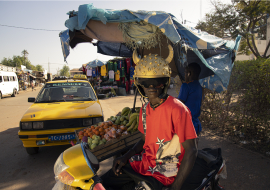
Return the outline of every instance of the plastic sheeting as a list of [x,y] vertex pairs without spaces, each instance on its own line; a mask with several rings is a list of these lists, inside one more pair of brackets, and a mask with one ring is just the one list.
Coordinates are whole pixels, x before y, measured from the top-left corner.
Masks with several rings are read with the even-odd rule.
[[102,66],[108,62],[105,62],[97,59],[94,60],[89,62],[86,66],[86,67],[90,67],[94,68],[100,66]]
[[[87,29],[90,20],[100,21],[104,24],[109,23],[114,23],[142,21],[152,24],[158,27],[174,46],[174,60],[176,67],[181,79],[184,79],[183,71],[185,66],[189,63],[196,61],[201,65],[202,71],[200,77],[200,82],[203,87],[219,92],[225,91],[228,85],[235,56],[237,49],[238,49],[241,37],[237,37],[236,41],[228,41],[184,25],[180,24],[174,16],[169,13],[158,11],[142,11],[120,10],[105,10],[96,8],[91,4],[80,5],[78,11],[68,13],[73,15],[65,23],[66,26],[70,31],[83,30]],[[101,41],[97,44],[98,52],[107,55],[130,56],[131,50],[122,44],[125,42],[115,43],[114,38],[110,41],[102,42]],[[66,35],[65,31],[61,36],[61,40],[64,58],[65,60],[68,55],[68,40],[62,36]],[[96,30],[94,34],[98,34]]]

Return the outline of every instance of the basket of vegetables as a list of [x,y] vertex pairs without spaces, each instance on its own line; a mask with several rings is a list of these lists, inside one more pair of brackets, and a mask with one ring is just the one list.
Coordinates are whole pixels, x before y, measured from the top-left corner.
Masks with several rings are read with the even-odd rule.
[[114,155],[130,148],[141,138],[141,134],[138,130],[139,108],[132,114],[131,108],[127,108],[123,108],[121,112],[115,116],[112,116],[106,120],[108,121],[98,123],[98,124],[90,126],[86,128],[75,131],[76,137],[78,143],[83,142],[88,143],[89,148],[92,153],[94,153],[97,158],[101,161]]

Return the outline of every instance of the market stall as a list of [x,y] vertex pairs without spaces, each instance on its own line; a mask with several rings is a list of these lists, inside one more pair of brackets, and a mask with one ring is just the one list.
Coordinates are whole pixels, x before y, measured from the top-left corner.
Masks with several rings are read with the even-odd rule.
[[91,61],[83,67],[84,75],[85,73],[91,83],[98,94],[102,93],[105,94],[112,91],[113,95],[122,95],[129,94],[131,90],[132,94],[133,94],[134,90],[133,78],[135,65],[132,61],[132,58],[115,58],[105,62],[100,60],[95,60]]
[[[114,78],[113,82],[119,81],[118,86],[122,85],[126,87],[132,85],[132,73],[128,68],[135,68],[134,62],[140,64],[139,60],[144,57],[150,54],[159,56],[164,59],[169,56],[173,56],[168,63],[172,71],[171,76],[179,75],[180,79],[184,80],[184,70],[186,65],[193,62],[197,62],[201,66],[200,83],[203,87],[217,92],[221,92],[227,89],[236,53],[241,37],[237,37],[235,41],[231,40],[230,41],[222,39],[180,24],[173,15],[159,11],[105,10],[96,8],[91,4],[80,6],[78,11],[69,11],[69,18],[65,23],[69,29],[60,33],[63,53],[65,62],[69,53],[69,47],[73,48],[78,44],[84,42],[92,43],[97,47],[97,52],[106,55],[121,57],[107,62],[106,66],[98,72],[105,72],[109,78],[105,80],[105,75],[103,76],[104,84],[109,83],[110,79]],[[148,71],[155,71],[155,65],[150,62],[149,65],[140,65],[148,68]],[[93,39],[97,39],[98,43],[93,43]],[[92,130],[99,126],[99,130],[101,125],[97,124]],[[89,134],[84,133],[81,139]],[[118,125],[112,121],[118,128]]]

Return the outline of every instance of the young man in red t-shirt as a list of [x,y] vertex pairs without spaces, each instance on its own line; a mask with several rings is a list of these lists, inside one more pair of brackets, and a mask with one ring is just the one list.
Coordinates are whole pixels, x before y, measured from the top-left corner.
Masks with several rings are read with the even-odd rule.
[[[170,57],[165,60],[160,58],[159,56],[151,55],[144,57],[142,62],[137,56],[135,51],[133,58],[134,62],[137,63],[134,76],[135,80],[134,83],[142,96],[148,98],[149,102],[144,105],[140,111],[139,124],[138,128],[142,135],[141,139],[134,147],[121,157],[114,160],[112,169],[102,176],[104,186],[116,189],[121,189],[124,185],[133,181],[136,183],[135,189],[145,189],[160,190],[166,188],[171,190],[175,189],[180,190],[193,167],[197,154],[197,147],[195,141],[197,136],[192,123],[192,118],[189,110],[184,104],[174,97],[167,95],[167,90],[170,83],[170,69],[168,65]],[[151,60],[156,60],[153,64],[147,65]]]

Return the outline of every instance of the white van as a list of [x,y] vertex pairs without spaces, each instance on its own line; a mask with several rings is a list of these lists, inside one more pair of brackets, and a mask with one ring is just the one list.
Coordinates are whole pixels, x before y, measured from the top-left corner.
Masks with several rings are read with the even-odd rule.
[[0,98],[1,100],[2,96],[11,95],[13,97],[15,97],[18,92],[19,88],[19,85],[17,76],[15,72],[12,72],[0,71]]

